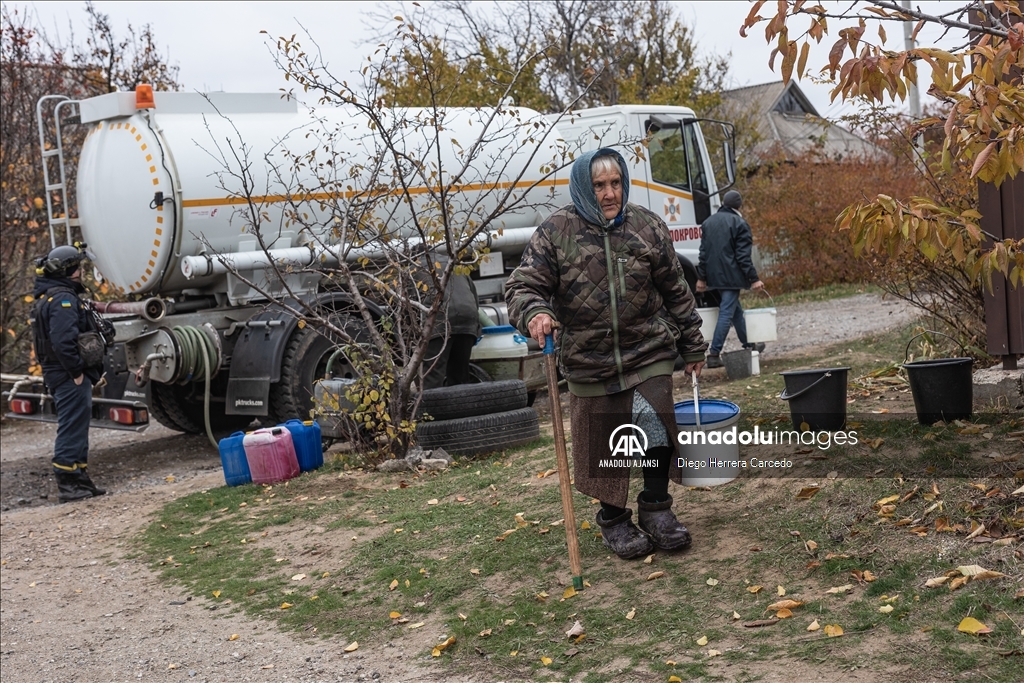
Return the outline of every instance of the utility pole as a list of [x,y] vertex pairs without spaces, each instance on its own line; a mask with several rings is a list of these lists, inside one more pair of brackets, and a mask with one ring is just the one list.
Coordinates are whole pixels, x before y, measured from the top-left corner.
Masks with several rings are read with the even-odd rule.
[[[920,120],[922,115],[918,88],[916,84],[909,84],[909,98],[910,114],[915,121]],[[911,21],[905,21],[903,27],[905,42],[905,50],[909,51],[915,49],[915,42],[913,38],[913,29],[914,23]],[[901,6],[907,10],[911,10],[911,5],[910,0],[901,0]]]

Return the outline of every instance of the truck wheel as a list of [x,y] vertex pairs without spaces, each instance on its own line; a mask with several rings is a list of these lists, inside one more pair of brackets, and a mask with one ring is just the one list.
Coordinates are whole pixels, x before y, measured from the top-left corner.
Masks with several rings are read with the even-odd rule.
[[[195,435],[206,434],[202,385],[187,386],[153,383],[151,391],[152,399],[150,409],[155,418],[163,425],[173,430]],[[251,416],[226,415],[224,402],[211,399],[210,406],[210,415],[211,429],[216,437],[223,436],[245,428],[253,421]]]
[[527,407],[527,392],[525,383],[520,380],[505,380],[503,381],[458,385],[427,390],[423,392],[419,413],[432,416],[436,420],[449,420],[510,411]]
[[[270,416],[279,423],[292,419],[310,420],[310,411],[314,408],[313,395],[314,383],[325,376],[327,363],[337,346],[336,342],[307,325],[294,330],[283,354],[280,381],[271,385],[269,397]],[[359,332],[362,328],[361,322],[350,316],[333,316],[332,322],[347,329],[354,338],[360,340],[368,336]],[[336,359],[331,373],[336,377],[354,377],[351,369],[343,359]]]
[[537,413],[531,408],[521,408],[516,410],[480,416],[420,423],[416,429],[417,442],[425,450],[441,448],[452,454],[469,456],[488,453],[528,443],[539,438],[539,425]]

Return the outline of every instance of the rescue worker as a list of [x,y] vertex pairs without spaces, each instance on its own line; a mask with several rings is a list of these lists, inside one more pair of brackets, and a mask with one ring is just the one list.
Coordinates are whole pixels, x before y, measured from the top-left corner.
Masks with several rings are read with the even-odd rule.
[[718,212],[703,223],[697,270],[698,278],[695,289],[699,294],[709,289],[717,289],[721,296],[718,319],[707,359],[707,368],[716,368],[724,366],[720,355],[731,325],[735,327],[736,333],[744,349],[764,350],[764,343],[748,344],[743,308],[740,303],[739,296],[742,289],[760,290],[764,287],[752,262],[753,239],[751,229],[739,211],[742,205],[742,195],[733,189],[724,194],[723,203]]
[[105,490],[96,486],[87,473],[90,422],[92,414],[92,386],[102,377],[102,366],[87,366],[80,355],[79,338],[82,333],[96,331],[90,308],[78,296],[86,291],[81,282],[81,262],[88,255],[76,246],[63,245],[55,248],[36,262],[34,333],[36,355],[41,365],[45,383],[55,402],[58,424],[52,463],[58,487],[58,500],[63,503],[105,494]]
[[[675,448],[677,432],[672,397],[672,375],[677,354],[682,356],[687,373],[701,373],[706,345],[700,332],[700,318],[664,221],[655,214],[628,201],[629,169],[619,152],[606,148],[584,154],[574,162],[570,175],[571,204],[557,210],[538,227],[506,285],[506,300],[511,322],[542,345],[558,324],[557,340],[559,364],[568,384],[575,488],[601,502],[597,517],[604,544],[623,559],[641,557],[654,549],[679,550],[691,545],[690,533],[674,514],[667,482],[681,479]],[[639,530],[633,523],[628,503],[630,473],[635,459],[615,460],[613,438],[631,430],[642,449],[643,490],[637,497]]]

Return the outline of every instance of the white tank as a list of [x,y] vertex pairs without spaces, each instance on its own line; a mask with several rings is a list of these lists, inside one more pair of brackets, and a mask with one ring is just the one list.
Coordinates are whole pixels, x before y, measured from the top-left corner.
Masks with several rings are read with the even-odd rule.
[[[307,109],[272,94],[210,94],[157,92],[154,109],[136,110],[135,93],[111,93],[81,103],[82,121],[92,126],[82,149],[77,179],[78,207],[84,239],[96,255],[95,266],[112,286],[123,294],[167,294],[189,289],[224,291],[227,286],[224,274],[184,276],[181,259],[212,251],[224,254],[259,250],[255,236],[245,228],[252,223],[245,187],[262,215],[261,231],[268,247],[277,250],[339,241],[331,234],[332,210],[364,190],[367,172],[350,174],[350,169],[382,159],[389,173],[395,163],[379,152],[380,138],[371,134],[367,119],[353,110],[336,108]],[[539,112],[514,108],[498,115],[487,109],[453,109],[446,112],[440,144],[434,144],[428,110],[395,110],[394,115],[425,124],[406,128],[400,146],[409,158],[451,172],[465,165],[461,192],[449,197],[456,220],[471,224],[497,208],[502,192],[486,191],[519,178],[512,196],[518,198],[561,159],[557,133]],[[569,202],[567,169],[533,187],[524,207],[503,215],[494,228],[533,228],[554,208]],[[397,195],[368,222],[409,233],[411,213]],[[464,162],[492,114],[490,130],[503,131],[480,149],[471,163]],[[428,185],[416,180],[410,193],[424,208],[431,199]],[[286,209],[302,211],[307,231],[290,219]],[[313,192],[312,196],[290,197],[300,185]],[[346,163],[325,166],[328,159]],[[412,161],[402,160],[406,173]],[[331,181],[316,181],[317,174]]]

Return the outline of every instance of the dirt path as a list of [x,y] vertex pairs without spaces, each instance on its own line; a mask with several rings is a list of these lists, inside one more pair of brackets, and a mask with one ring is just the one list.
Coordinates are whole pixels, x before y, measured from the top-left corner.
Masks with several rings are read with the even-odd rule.
[[[154,424],[145,434],[93,431],[89,471],[97,482],[110,489],[110,495],[71,505],[58,505],[49,465],[55,426],[7,421],[0,431],[0,540],[0,651],[3,681],[30,683],[153,680],[157,675],[180,681],[459,681],[410,658],[416,656],[386,643],[375,651],[366,646],[347,656],[341,651],[345,643],[279,632],[270,624],[221,610],[211,612],[209,605],[159,581],[145,563],[132,557],[129,540],[141,531],[154,512],[171,499],[222,484],[219,461],[204,438],[184,436]],[[847,299],[778,308],[779,343],[771,344],[767,353],[782,355],[807,353],[815,347],[884,330],[912,321],[916,313],[904,306],[882,302],[877,295],[861,295]],[[765,672],[770,681],[779,672]]]

